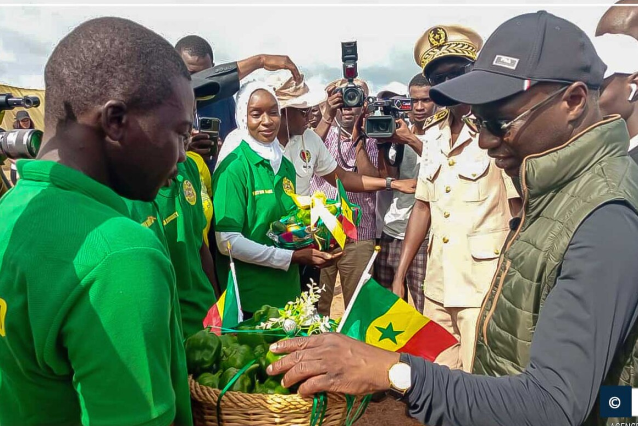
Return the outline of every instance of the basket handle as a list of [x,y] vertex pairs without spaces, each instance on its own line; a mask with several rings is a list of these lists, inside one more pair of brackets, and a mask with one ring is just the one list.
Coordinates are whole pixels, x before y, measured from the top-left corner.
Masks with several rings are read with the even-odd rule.
[[254,364],[258,361],[255,359],[250,362],[246,364],[243,368],[238,371],[235,375],[228,383],[220,393],[218,399],[216,406],[217,418],[217,422],[218,426],[222,426],[221,409],[221,401],[226,392],[230,389],[239,378],[243,374]]

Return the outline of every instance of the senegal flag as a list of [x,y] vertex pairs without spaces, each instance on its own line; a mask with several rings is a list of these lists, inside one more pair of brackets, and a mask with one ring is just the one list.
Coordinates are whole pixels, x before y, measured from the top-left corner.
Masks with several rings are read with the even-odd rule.
[[228,281],[226,289],[216,303],[211,307],[203,321],[203,328],[212,327],[212,332],[221,336],[221,328],[233,328],[243,321],[243,314],[239,306],[238,292],[231,272],[228,273]]
[[353,211],[348,199],[347,194],[343,185],[338,178],[336,180],[340,201],[342,217],[341,223],[344,231],[347,236],[354,240],[358,239],[357,238],[357,230],[353,216]]
[[458,343],[457,339],[438,324],[421,315],[418,311],[396,295],[370,278],[362,287],[351,308],[341,328],[342,333],[356,339],[389,351],[407,353],[433,361],[441,352]]

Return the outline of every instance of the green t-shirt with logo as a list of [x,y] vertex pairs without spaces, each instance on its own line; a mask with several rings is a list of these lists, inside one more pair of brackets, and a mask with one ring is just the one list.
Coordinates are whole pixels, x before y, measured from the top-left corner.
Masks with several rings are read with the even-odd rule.
[[[279,171],[275,174],[269,162],[254,152],[246,142],[242,143],[218,165],[213,176],[213,197],[215,232],[238,232],[248,239],[263,245],[274,246],[274,242],[266,235],[271,223],[286,215],[294,203],[292,198],[284,192],[284,181],[294,185],[296,174],[293,164],[287,159],[283,157]],[[285,304],[300,295],[300,282],[298,265],[291,264],[287,271],[234,260],[242,309],[253,313],[265,304],[283,308]],[[216,264],[221,282],[225,285],[228,274],[228,257],[218,254]]]
[[197,165],[192,159],[188,158],[186,162],[177,164],[178,174],[169,186],[163,187],[152,204],[139,201],[128,201],[132,217],[155,232],[159,239],[167,246],[175,272],[184,334],[185,338],[203,329],[202,321],[210,308],[216,301],[214,290],[202,267],[200,252],[203,242],[203,231],[207,225],[202,205],[201,190],[201,182]]
[[57,425],[188,425],[192,423],[184,352],[173,269],[165,249],[151,232],[129,218],[126,204],[114,191],[77,171],[57,163],[39,160],[20,160],[17,165],[21,180],[0,202],[0,331],[0,424],[4,426]]

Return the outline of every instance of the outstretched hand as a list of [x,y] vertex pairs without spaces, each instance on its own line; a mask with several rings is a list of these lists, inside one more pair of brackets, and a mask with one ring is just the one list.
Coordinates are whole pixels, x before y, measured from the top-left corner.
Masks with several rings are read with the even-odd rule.
[[285,69],[289,70],[291,72],[296,83],[302,83],[302,77],[297,67],[292,60],[288,56],[284,55],[263,55],[264,61],[263,68],[269,71],[275,71]]
[[318,268],[323,268],[333,265],[343,254],[343,252],[333,253],[325,252],[311,248],[303,248],[305,249],[296,250],[292,256],[292,263],[314,266]]
[[268,366],[267,373],[273,376],[285,373],[282,383],[286,388],[303,381],[299,389],[301,396],[309,396],[323,391],[354,395],[365,395],[390,389],[390,384],[388,374],[390,367],[399,361],[399,354],[374,347],[338,333],[327,333],[321,335],[284,340],[271,345],[271,352],[278,354],[290,354]]
[[404,179],[402,180],[396,180],[392,182],[392,189],[395,189],[403,193],[408,194],[414,194],[416,191],[417,179]]

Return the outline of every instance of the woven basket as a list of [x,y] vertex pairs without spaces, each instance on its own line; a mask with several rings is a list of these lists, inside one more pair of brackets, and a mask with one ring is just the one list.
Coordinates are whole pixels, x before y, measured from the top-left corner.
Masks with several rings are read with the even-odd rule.
[[[200,385],[189,375],[189,383],[192,401],[193,417],[195,426],[243,426],[247,425],[262,426],[278,425],[283,426],[310,426],[313,400],[302,398],[298,394],[288,395],[249,394],[238,392],[227,392],[222,398],[220,411],[222,420],[218,425],[217,412],[217,402],[221,390]],[[326,411],[322,426],[342,426],[345,422],[347,414],[347,404],[344,396],[335,394],[328,394]]]

